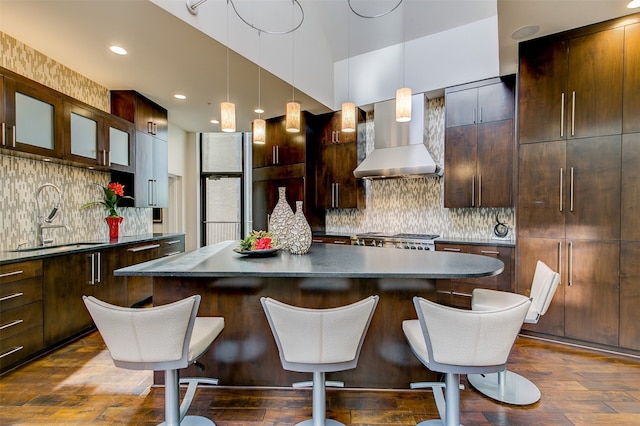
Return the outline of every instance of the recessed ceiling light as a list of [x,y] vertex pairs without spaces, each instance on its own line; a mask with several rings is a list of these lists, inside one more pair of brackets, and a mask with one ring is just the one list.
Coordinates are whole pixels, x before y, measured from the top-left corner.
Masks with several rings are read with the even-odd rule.
[[260,114],[264,113],[264,110],[261,108],[257,108],[253,111],[256,113]]
[[125,55],[127,54],[127,50],[121,47],[116,45],[113,45],[109,47],[110,51],[116,54],[121,55]]
[[633,0],[629,3],[628,3],[627,7],[631,9],[640,7],[640,0]]
[[516,30],[511,34],[511,38],[515,40],[523,39],[531,36],[537,33],[538,33],[539,29],[540,29],[538,25],[527,25],[529,26],[524,26]]
[[209,123],[215,124],[219,124],[219,120],[215,119],[213,119],[209,121],[211,122]]
[[182,100],[186,99],[186,96],[183,94],[178,94],[180,93],[176,94],[173,96],[177,99]]

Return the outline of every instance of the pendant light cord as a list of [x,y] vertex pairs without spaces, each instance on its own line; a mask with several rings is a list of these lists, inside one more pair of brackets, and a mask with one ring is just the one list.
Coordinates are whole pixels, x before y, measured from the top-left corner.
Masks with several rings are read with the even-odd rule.
[[227,8],[226,13],[227,17],[227,21],[226,36],[227,40],[226,59],[226,64],[227,84],[227,93],[226,99],[227,97],[227,102],[229,102],[229,52],[229,4],[230,0],[227,0]]
[[[292,37],[292,102],[295,102],[295,32],[291,31]],[[291,15],[292,25],[294,22],[295,8],[295,4],[298,0],[292,0],[292,11]]]

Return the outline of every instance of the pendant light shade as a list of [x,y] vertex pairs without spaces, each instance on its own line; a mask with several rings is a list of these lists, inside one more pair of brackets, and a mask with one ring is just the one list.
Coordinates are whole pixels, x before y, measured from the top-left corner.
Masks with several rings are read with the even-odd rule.
[[411,120],[411,109],[412,93],[410,88],[399,88],[396,93],[396,122],[407,122]]
[[300,132],[300,104],[296,102],[288,102],[286,108],[286,132]]
[[265,144],[266,140],[266,123],[264,119],[257,118],[253,120],[252,125],[252,135],[254,144]]
[[346,102],[342,104],[342,123],[341,130],[344,132],[355,132],[356,128],[356,105],[352,102]]
[[235,132],[236,130],[235,104],[228,102],[221,102],[221,130],[224,132]]

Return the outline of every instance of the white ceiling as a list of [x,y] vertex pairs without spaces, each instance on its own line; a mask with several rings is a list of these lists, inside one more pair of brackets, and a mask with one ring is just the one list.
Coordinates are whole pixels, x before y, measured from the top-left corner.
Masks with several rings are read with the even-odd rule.
[[[449,57],[459,56],[465,70],[495,70],[494,74],[507,74],[516,72],[517,42],[510,37],[513,31],[526,25],[540,25],[537,37],[633,13],[626,8],[627,0],[405,0],[393,13],[378,19],[362,19],[350,12],[346,0],[299,0],[304,10],[304,23],[293,35],[261,34],[242,23],[225,0],[207,0],[199,6],[197,16],[189,14],[184,0],[0,0],[0,30],[89,78],[110,89],[134,89],[168,108],[170,122],[188,131],[218,131],[220,126],[210,124],[209,119],[219,116],[219,103],[227,98],[227,43],[229,48],[229,99],[236,104],[238,131],[248,131],[258,102],[258,63],[262,69],[260,97],[266,117],[283,115],[285,103],[293,97],[308,111],[319,113],[337,109],[356,81],[369,84],[357,89],[368,93],[350,93],[351,97],[376,101],[393,96],[375,91],[380,82],[371,78],[387,64],[362,65],[364,59],[394,48],[402,58],[392,61],[399,82],[407,77],[407,85],[432,93],[468,76],[458,70],[439,69],[439,75],[457,76],[452,80],[434,76],[426,71],[450,66]],[[233,0],[239,13],[251,23],[266,30],[285,30],[300,19],[298,9],[292,13],[291,0]],[[488,67],[458,48],[447,49],[449,39],[467,33],[471,49],[479,50],[476,45],[486,46]],[[351,0],[357,12],[373,15],[393,7],[399,0]],[[115,56],[106,49],[112,44],[120,44],[130,52],[126,57]],[[179,101],[172,97],[177,91],[187,95],[187,100]],[[349,85],[339,82],[346,66]],[[439,45],[441,53],[429,51],[428,43]],[[486,24],[495,26],[497,20],[497,29],[486,31]],[[480,28],[481,34],[473,33],[473,28]],[[417,80],[430,77],[427,83]]]

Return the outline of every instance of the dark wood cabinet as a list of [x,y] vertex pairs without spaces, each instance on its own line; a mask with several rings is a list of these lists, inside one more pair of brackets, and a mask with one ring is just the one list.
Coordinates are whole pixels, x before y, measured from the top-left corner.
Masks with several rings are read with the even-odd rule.
[[623,133],[629,133],[640,132],[640,33],[640,23],[625,26],[624,58],[623,97],[623,110],[622,114],[623,122]]
[[43,295],[42,280],[43,269],[42,260],[34,260],[0,266],[0,372],[3,372],[19,364],[32,355],[43,349],[43,327],[42,304]]
[[52,258],[44,259],[44,343],[45,347],[52,346],[79,334],[93,326],[92,320],[87,311],[82,300],[83,295],[92,295],[94,287],[99,278],[99,266],[96,266],[97,258],[97,252],[80,252]]
[[[295,214],[295,203],[296,201],[305,199],[305,177],[298,172],[290,176],[277,176],[256,180],[254,175],[252,198],[253,198],[253,228],[256,230],[267,230],[269,217],[278,201],[278,187],[286,187],[286,199]],[[309,218],[309,209],[303,203],[303,208],[305,212],[305,217]]]
[[640,199],[640,191],[638,187],[640,180],[640,133],[623,135],[622,146],[621,194],[621,230],[620,239],[624,241],[640,241]]
[[308,113],[301,113],[301,132],[287,132],[285,126],[285,116],[273,118],[266,120],[266,127],[265,144],[259,145],[254,144],[253,153],[253,168],[294,164],[304,162],[306,158],[306,132],[304,129],[308,126],[307,120],[310,118]]
[[640,303],[640,262],[637,261],[640,257],[640,241],[629,242],[621,241],[620,274],[620,305],[619,346],[636,350],[640,350],[640,321],[638,321],[638,307]]
[[95,253],[93,260],[95,273],[93,291],[92,295],[101,300],[119,306],[127,306],[127,282],[126,277],[117,277],[112,274],[114,270],[127,266],[126,259],[126,253],[124,247],[115,247],[113,248],[105,249]]
[[348,236],[341,236],[321,235],[323,236],[317,235],[312,236],[312,242],[315,243],[336,244],[341,245],[351,245],[351,238]]
[[[315,161],[316,167],[316,205],[319,209],[338,208],[364,208],[364,184],[362,179],[356,179],[352,172],[358,166],[358,134],[363,130],[360,125],[357,132],[341,132],[341,112],[326,114],[316,117],[319,137],[319,146],[318,155]],[[364,112],[358,108],[358,123],[362,123],[364,119]]]
[[64,138],[64,154],[65,158],[78,163],[85,163],[91,166],[108,168],[109,156],[109,148],[104,133],[104,114],[87,106],[83,106],[77,103],[64,102],[63,130]]
[[621,133],[622,123],[622,85],[624,28],[620,27],[578,35],[562,35],[520,43],[519,88],[519,144],[527,143],[617,134]]
[[4,117],[5,127],[2,140],[4,148],[30,154],[34,154],[49,158],[58,159],[63,158],[63,101],[53,90],[39,84],[16,75],[4,75]]
[[504,269],[502,273],[496,276],[492,277],[469,279],[445,280],[437,280],[436,285],[438,302],[444,304],[457,307],[471,309],[471,297],[474,288],[485,288],[495,290],[511,292],[515,292],[515,253],[513,247],[484,245],[476,245],[456,243],[444,243],[436,242],[436,251],[441,251],[482,255],[496,258],[500,260],[504,263]]
[[107,160],[109,168],[112,170],[131,173],[135,173],[135,146],[134,142],[135,136],[134,124],[113,115],[108,115],[105,117],[104,130],[104,136],[105,144],[108,148],[108,155]]
[[509,76],[502,79],[498,78],[447,88],[445,92],[445,117],[446,127],[452,127],[506,120],[514,118],[514,76]]
[[117,168],[112,175],[112,179],[125,184],[126,195],[134,196],[133,206],[138,207],[152,207],[156,208],[167,207],[168,203],[168,185],[167,110],[134,91],[111,91],[111,113],[133,123],[135,127],[135,172],[133,178],[130,174],[122,173]]
[[444,207],[449,208],[482,207],[513,207],[513,182],[514,132],[513,125],[514,107],[513,76],[502,79],[498,78],[445,89],[446,127],[445,132]]

